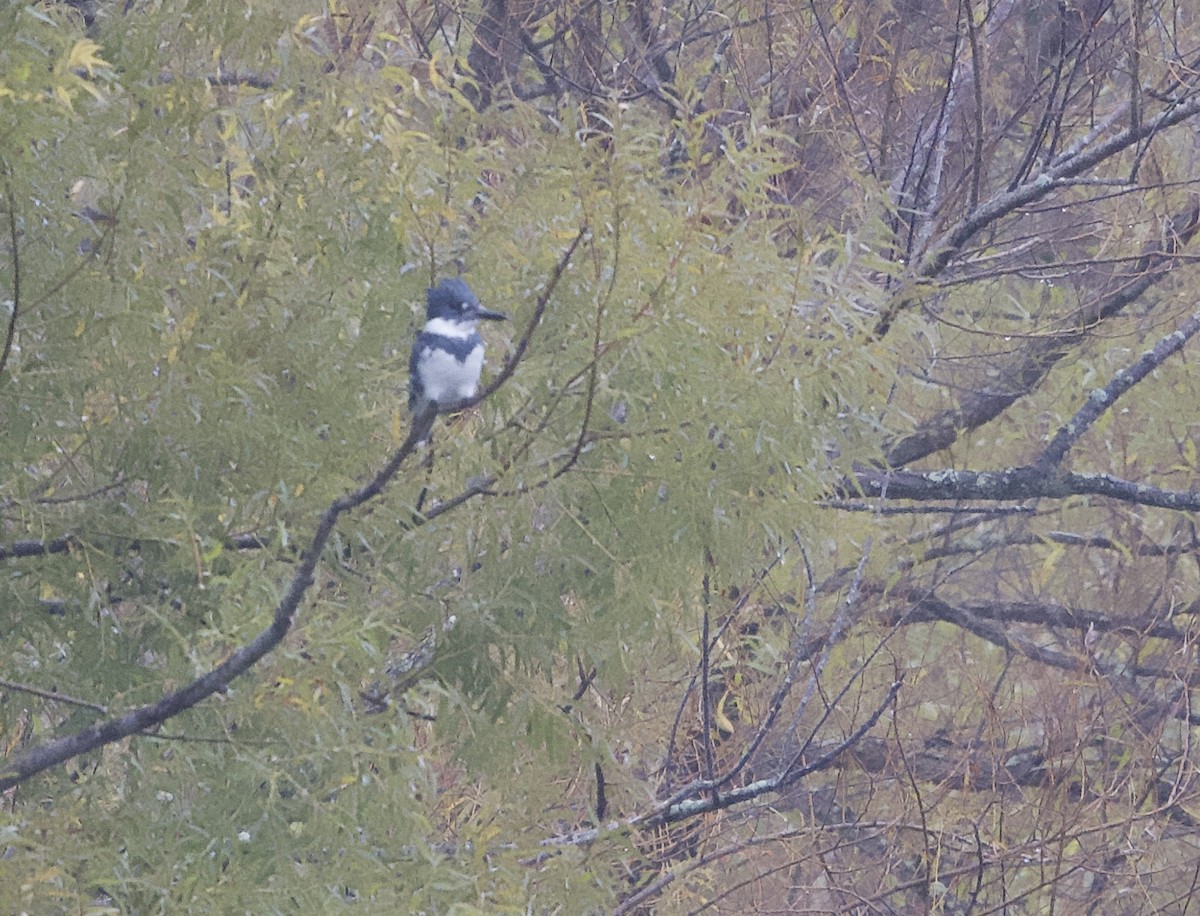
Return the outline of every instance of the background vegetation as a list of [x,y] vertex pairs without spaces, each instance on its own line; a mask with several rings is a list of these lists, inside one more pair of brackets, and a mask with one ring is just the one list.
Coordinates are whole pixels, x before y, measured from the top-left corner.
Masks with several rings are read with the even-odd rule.
[[[1196,895],[1198,557],[1195,231],[1200,223],[1200,22],[1187,2],[916,0],[798,3],[488,0],[333,4],[80,1],[0,4],[0,319],[0,555],[2,559],[0,909],[12,912],[761,912],[1184,912]],[[407,353],[429,283],[459,273],[514,321],[488,330],[490,392],[474,410],[440,420],[429,452],[414,449],[403,407]]]

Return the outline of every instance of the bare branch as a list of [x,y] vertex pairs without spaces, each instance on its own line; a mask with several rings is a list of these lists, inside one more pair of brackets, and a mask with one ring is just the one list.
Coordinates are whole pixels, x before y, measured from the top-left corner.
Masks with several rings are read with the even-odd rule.
[[49,554],[67,553],[75,542],[72,536],[68,535],[48,541],[38,540],[28,540],[16,541],[6,547],[0,545],[0,559],[42,556]]
[[927,472],[889,471],[862,468],[854,473],[852,487],[868,495],[879,496],[886,490],[890,498],[912,500],[988,500],[1005,501],[1050,498],[1061,500],[1071,496],[1096,495],[1124,502],[1182,511],[1200,511],[1200,490],[1175,491],[1150,486],[1104,474],[1086,474],[1082,473],[1050,474],[1036,464],[993,471],[959,471],[947,469]]
[[1104,388],[1094,390],[1085,403],[1066,425],[1060,428],[1047,448],[1035,462],[1037,466],[1048,469],[1060,464],[1068,451],[1088,429],[1126,393],[1161,365],[1170,356],[1181,351],[1190,338],[1200,331],[1200,310],[1190,317],[1177,329],[1163,338],[1130,367],[1120,370]]
[[12,306],[7,326],[3,348],[0,352],[0,373],[4,370],[11,354],[19,314],[21,294],[20,286],[21,282],[20,261],[16,215],[16,202],[11,183],[10,171],[6,162],[0,160],[0,167],[4,174],[6,206],[11,249],[12,279]]
[[[1091,327],[1080,327],[1064,333],[1033,340],[1002,374],[999,383],[967,397],[959,407],[940,413],[922,424],[920,429],[890,446],[885,459],[888,467],[899,468],[951,445],[963,432],[975,429],[998,416],[1011,405],[1035,389],[1052,367],[1069,353],[1071,345],[1082,339]],[[1189,211],[1178,216],[1172,229],[1163,240],[1148,247],[1134,267],[1135,279],[1104,298],[1093,313],[1094,323],[1100,323],[1121,313],[1153,286],[1170,275],[1176,253],[1192,241],[1200,225],[1200,206],[1194,205]]]
[[108,714],[108,708],[104,705],[81,699],[52,690],[47,690],[30,685],[6,679],[0,679],[0,687],[17,692],[23,693],[49,700],[91,709],[104,714]]
[[[980,205],[930,245],[928,251],[914,267],[912,277],[918,281],[938,277],[975,235],[999,220],[1049,195],[1055,190],[1057,182],[1078,177],[1103,162],[1163,131],[1200,114],[1200,93],[1168,106],[1156,116],[1120,131],[1112,137],[1089,148],[1072,149],[1059,156],[1040,174],[1012,190],[1000,193]],[[885,336],[896,316],[916,300],[910,286],[899,293],[893,302],[880,316],[873,331],[875,337]]]

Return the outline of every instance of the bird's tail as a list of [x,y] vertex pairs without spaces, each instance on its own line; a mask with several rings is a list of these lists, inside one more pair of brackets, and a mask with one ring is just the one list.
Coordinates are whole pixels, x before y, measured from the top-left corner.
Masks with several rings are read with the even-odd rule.
[[428,442],[438,410],[436,402],[428,399],[422,399],[413,407],[412,416],[412,421],[418,444],[424,444]]

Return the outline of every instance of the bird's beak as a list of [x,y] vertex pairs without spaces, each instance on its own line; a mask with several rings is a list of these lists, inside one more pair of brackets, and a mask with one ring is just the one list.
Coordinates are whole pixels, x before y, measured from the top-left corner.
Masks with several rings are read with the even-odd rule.
[[479,306],[477,310],[476,317],[480,319],[498,321],[508,320],[508,316],[499,312],[490,310],[483,307]]

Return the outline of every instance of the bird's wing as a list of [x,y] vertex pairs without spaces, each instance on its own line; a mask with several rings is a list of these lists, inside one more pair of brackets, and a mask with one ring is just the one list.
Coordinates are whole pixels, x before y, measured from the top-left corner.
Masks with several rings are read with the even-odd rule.
[[410,410],[414,409],[418,401],[424,394],[418,370],[418,363],[422,353],[429,345],[426,334],[422,332],[417,335],[410,353],[409,368],[409,406]]

